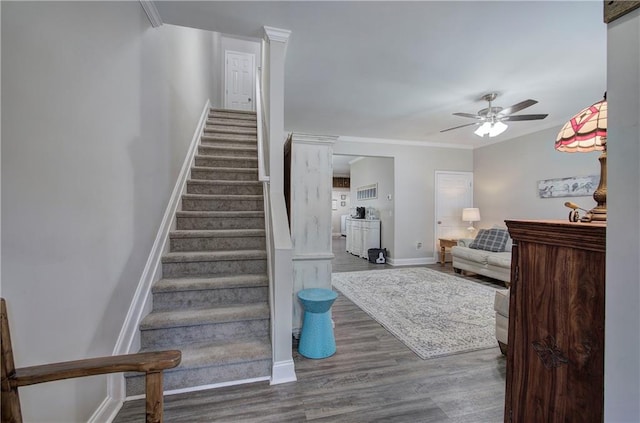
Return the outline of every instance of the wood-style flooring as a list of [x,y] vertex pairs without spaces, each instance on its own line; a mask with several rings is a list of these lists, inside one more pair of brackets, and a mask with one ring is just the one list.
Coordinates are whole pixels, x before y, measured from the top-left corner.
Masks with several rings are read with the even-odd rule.
[[[334,356],[321,360],[306,359],[293,350],[298,382],[271,386],[266,382],[228,387],[165,397],[165,422],[171,422],[386,422],[407,422],[490,423],[503,421],[505,381],[505,359],[497,347],[473,352],[425,360],[421,359],[344,296],[339,296],[333,307],[337,351]],[[365,260],[344,253],[344,239],[334,238],[334,272],[391,268],[387,265],[370,264]],[[114,423],[144,422],[144,399],[125,403]],[[452,273],[451,265],[441,266],[437,264],[425,267]],[[490,279],[477,279],[466,276],[481,283],[494,284]]]

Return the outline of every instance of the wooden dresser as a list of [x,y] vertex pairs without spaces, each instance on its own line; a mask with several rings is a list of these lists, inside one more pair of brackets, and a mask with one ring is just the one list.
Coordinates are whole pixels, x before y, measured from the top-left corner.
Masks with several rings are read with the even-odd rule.
[[593,223],[572,223],[560,221],[505,221],[514,243],[512,259],[505,408],[504,422],[603,422],[605,272],[605,251],[606,225]]

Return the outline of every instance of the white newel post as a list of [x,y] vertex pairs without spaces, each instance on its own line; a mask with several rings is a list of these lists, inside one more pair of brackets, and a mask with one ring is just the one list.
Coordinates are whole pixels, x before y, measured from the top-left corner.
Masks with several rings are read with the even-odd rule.
[[302,322],[302,308],[296,296],[298,291],[309,288],[322,288],[331,289],[331,262],[333,255],[331,245],[332,226],[331,217],[332,191],[332,165],[333,145],[338,137],[310,135],[294,133],[292,139],[291,156],[291,233],[293,248],[293,331],[298,336]]
[[268,94],[267,98],[269,115],[269,150],[270,187],[272,193],[282,193],[284,189],[284,144],[285,140],[284,123],[284,70],[287,44],[291,31],[283,29],[268,27],[263,27],[265,34],[264,39],[268,45],[267,70],[268,68],[267,80]]
[[285,140],[284,123],[284,68],[287,42],[291,32],[283,29],[264,27],[263,58],[263,71],[262,75],[268,144],[269,194],[269,214],[272,242],[270,250],[271,258],[271,271],[272,342],[273,360],[271,384],[277,384],[296,381],[295,368],[292,356],[292,322],[291,318],[293,282],[292,269],[292,248],[284,198],[284,144]]

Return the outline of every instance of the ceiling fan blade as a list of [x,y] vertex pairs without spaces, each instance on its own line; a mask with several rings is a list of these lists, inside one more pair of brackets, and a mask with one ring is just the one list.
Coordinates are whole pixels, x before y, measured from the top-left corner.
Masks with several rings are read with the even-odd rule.
[[444,132],[450,131],[452,130],[470,126],[476,126],[482,124],[479,122],[475,122],[477,123],[471,123],[458,126],[446,129],[440,131],[441,133]]
[[547,114],[530,114],[526,115],[514,115],[502,117],[499,119],[502,121],[519,121],[540,120],[545,118],[549,115]]
[[477,115],[466,113],[453,113],[453,115],[470,118],[477,119],[484,119],[484,117]]
[[529,107],[537,103],[538,103],[538,101],[530,99],[521,102],[513,105],[500,111],[498,114],[499,117],[506,116],[524,109]]

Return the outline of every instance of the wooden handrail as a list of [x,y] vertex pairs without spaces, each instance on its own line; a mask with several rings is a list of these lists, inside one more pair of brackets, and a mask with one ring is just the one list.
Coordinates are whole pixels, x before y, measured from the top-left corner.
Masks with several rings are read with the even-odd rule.
[[140,353],[114,356],[109,356],[40,365],[16,369],[13,378],[9,381],[17,387],[72,378],[122,372],[156,372],[175,367],[181,362],[181,352],[177,350],[170,350],[166,351]]

